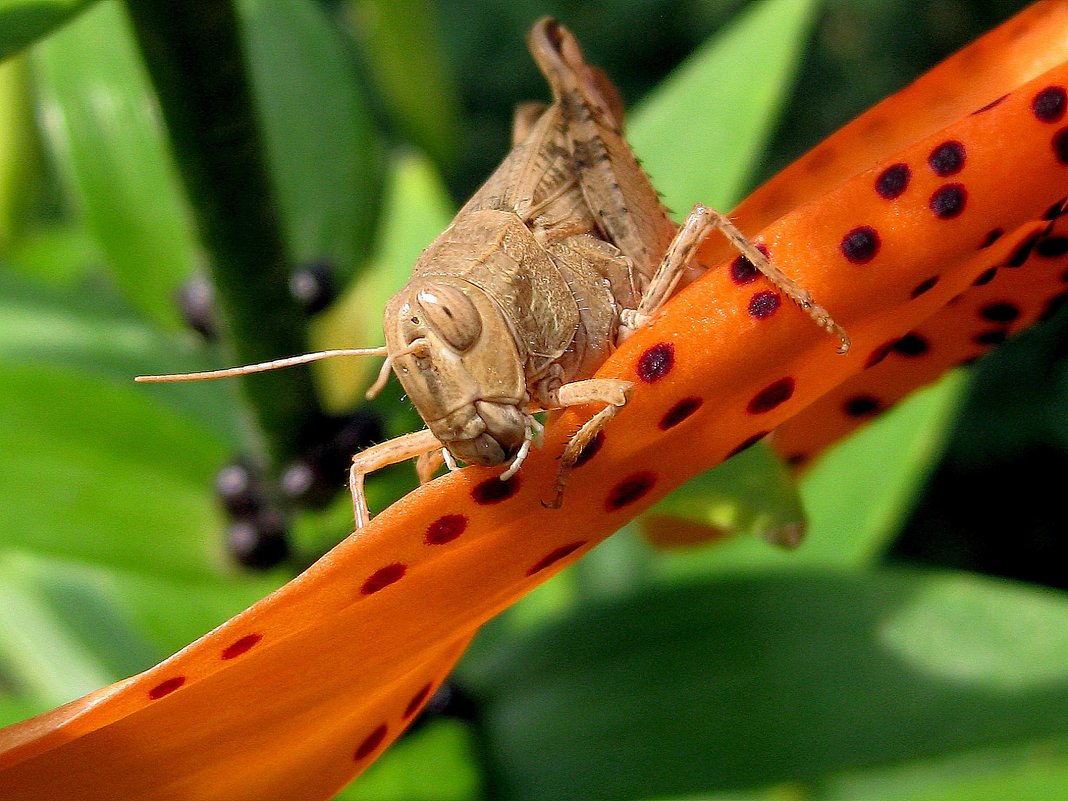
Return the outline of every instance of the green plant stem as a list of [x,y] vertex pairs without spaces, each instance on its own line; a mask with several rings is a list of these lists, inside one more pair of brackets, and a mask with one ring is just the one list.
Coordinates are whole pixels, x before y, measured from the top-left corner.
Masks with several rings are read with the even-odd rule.
[[[179,168],[188,192],[208,259],[224,326],[236,359],[242,363],[258,362],[305,351],[306,318],[288,292],[289,264],[274,192],[270,182],[235,9],[231,0],[132,0],[126,4],[136,32],[137,40],[156,90]],[[275,464],[286,462],[299,451],[301,430],[320,411],[308,368],[293,368],[245,377],[242,385]]]

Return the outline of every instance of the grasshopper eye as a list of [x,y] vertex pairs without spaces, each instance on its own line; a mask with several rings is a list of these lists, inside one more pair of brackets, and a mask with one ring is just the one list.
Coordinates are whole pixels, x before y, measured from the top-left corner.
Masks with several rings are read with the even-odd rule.
[[427,325],[452,347],[461,352],[466,351],[476,343],[482,333],[482,325],[480,315],[473,302],[458,288],[442,284],[427,287],[420,291],[417,297],[418,305],[423,309]]

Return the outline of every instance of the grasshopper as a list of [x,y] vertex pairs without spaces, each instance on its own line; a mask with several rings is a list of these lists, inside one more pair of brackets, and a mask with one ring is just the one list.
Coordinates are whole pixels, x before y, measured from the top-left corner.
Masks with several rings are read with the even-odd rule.
[[528,37],[529,50],[552,90],[551,105],[522,104],[515,115],[512,151],[438,238],[420,255],[409,281],[387,304],[384,314],[385,348],[320,352],[246,367],[191,375],[144,377],[140,380],[178,380],[240,374],[338,355],[384,355],[385,364],[368,397],[382,389],[391,368],[428,427],[371,447],[354,456],[349,478],[357,530],[370,520],[363,487],[367,473],[415,457],[421,481],[427,482],[441,463],[505,466],[501,480],[515,475],[542,429],[534,414],[592,403],[604,406],[580,427],[564,448],[549,507],[560,506],[569,472],[584,449],[626,403],[635,386],[627,380],[591,377],[619,343],[658,312],[694,263],[695,250],[714,229],[720,231],[753,265],[822,327],[840,337],[840,353],[848,349],[849,338],[807,291],[776,268],[724,215],[698,204],[677,230],[622,134],[623,104],[604,73],[586,63],[573,35],[552,18],[535,23]]

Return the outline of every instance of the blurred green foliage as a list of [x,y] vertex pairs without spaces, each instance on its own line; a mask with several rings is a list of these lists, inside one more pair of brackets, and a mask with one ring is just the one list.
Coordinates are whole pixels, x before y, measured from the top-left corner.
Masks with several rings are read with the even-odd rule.
[[[1065,528],[1058,494],[1068,470],[1066,334],[1063,316],[913,398],[828,455],[799,487],[810,520],[808,541],[790,554],[747,535],[714,547],[659,553],[631,526],[488,626],[456,673],[461,717],[428,718],[341,796],[348,799],[788,799],[890,801],[1068,798],[1068,665]],[[263,575],[240,570],[226,550],[212,476],[233,453],[262,453],[256,408],[233,385],[133,386],[131,374],[199,369],[221,361],[232,344],[210,345],[180,328],[173,295],[184,280],[213,261],[213,242],[197,235],[195,207],[166,127],[168,95],[155,89],[124,7],[116,1],[2,0],[0,10],[0,314],[0,722],[12,722],[149,666],[263,595],[348,530],[347,499],[292,519],[297,553],[289,565]],[[684,209],[697,199],[724,207],[844,122],[1019,7],[991,0],[764,0],[505,1],[241,0],[235,4],[272,196],[263,198],[292,266],[321,259],[335,265],[342,297],[301,334],[319,346],[374,344],[379,305],[407,275],[412,259],[505,152],[512,105],[546,93],[521,41],[532,20],[547,13],[563,19],[634,104],[631,137],[672,208]],[[672,510],[752,529],[795,518],[797,497],[765,453],[755,452],[679,500]],[[323,406],[336,410],[353,401],[370,374],[360,365],[320,374]],[[413,414],[389,392],[373,408],[393,434],[412,426]],[[409,474],[396,470],[371,486],[372,504],[382,505],[408,488]],[[207,107],[182,125],[217,122]]]

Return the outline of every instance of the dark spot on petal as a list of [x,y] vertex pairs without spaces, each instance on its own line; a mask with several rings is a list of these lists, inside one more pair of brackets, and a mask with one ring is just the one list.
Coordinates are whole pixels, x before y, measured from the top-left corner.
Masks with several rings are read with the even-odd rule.
[[667,343],[658,343],[645,350],[639,358],[636,371],[640,379],[648,383],[652,383],[664,377],[674,367],[674,345]]
[[679,424],[688,418],[698,410],[703,404],[703,400],[698,397],[688,397],[681,400],[669,409],[662,418],[659,424],[659,428],[665,431]]
[[769,431],[761,431],[751,436],[737,445],[728,452],[726,458],[730,458],[746,450],[754,445],[770,433]]
[[751,414],[760,414],[769,412],[789,400],[793,395],[795,388],[795,380],[791,377],[784,377],[767,386],[751,399],[747,406],[747,411]]
[[875,190],[880,197],[889,200],[895,199],[904,193],[908,186],[911,176],[911,171],[907,164],[899,163],[891,166],[882,171],[875,181]]
[[[750,260],[743,255],[739,255],[731,262],[730,273],[732,281],[739,285],[744,285],[756,280],[760,273]],[[770,258],[768,248],[761,244],[756,246],[759,251],[766,257]]]
[[865,264],[871,261],[877,255],[881,242],[877,231],[869,226],[860,226],[853,229],[844,236],[841,242],[840,249],[847,260],[855,264]]
[[541,559],[526,571],[526,576],[530,577],[544,570],[560,560],[565,558],[581,548],[586,544],[585,540],[567,544],[555,549]]
[[893,346],[893,350],[902,356],[911,357],[921,356],[929,351],[930,345],[926,339],[915,333],[908,333],[896,341]]
[[931,196],[929,202],[929,207],[938,219],[951,219],[960,215],[965,208],[967,197],[966,188],[961,184],[947,184],[936,190]]
[[981,317],[989,322],[1000,323],[1009,323],[1017,319],[1020,314],[1019,308],[1013,304],[1008,302],[992,302],[982,307],[980,311]]
[[1057,131],[1052,138],[1051,145],[1055,155],[1058,161],[1063,164],[1068,164],[1068,126]]
[[1047,303],[1039,319],[1041,321],[1047,321],[1057,314],[1060,310],[1068,301],[1068,291],[1052,297]]
[[519,475],[515,475],[504,482],[496,477],[484,480],[475,486],[471,492],[472,500],[481,505],[490,505],[498,503],[513,497],[520,489]]
[[843,405],[843,410],[846,415],[852,417],[861,417],[873,415],[879,411],[881,406],[880,401],[872,395],[856,395],[846,400]]
[[973,282],[973,286],[981,286],[990,283],[996,276],[998,272],[998,267],[990,267],[978,276]]
[[1017,268],[1026,263],[1035,247],[1042,236],[1042,232],[1034,232],[1028,236],[1017,245],[1013,252],[1003,266],[1010,268]]
[[755,293],[751,298],[748,305],[748,312],[750,316],[756,319],[765,319],[773,315],[780,305],[781,299],[778,293],[770,290],[766,290]]
[[262,640],[263,635],[259,633],[251,633],[240,638],[224,648],[221,655],[221,659],[226,660],[232,659],[245,653],[248,651]]
[[429,697],[433,688],[432,684],[428,683],[419,690],[410,700],[405,708],[402,717],[405,719],[411,718],[425,703]]
[[897,340],[891,340],[883,343],[870,352],[865,362],[865,368],[870,368],[882,362],[890,353]]
[[980,250],[988,248],[1004,235],[1004,230],[1000,228],[995,228],[988,233],[978,248]]
[[939,276],[932,276],[914,287],[910,294],[911,299],[915,299],[929,291],[939,282]]
[[978,345],[989,346],[998,345],[1004,342],[1007,338],[1007,330],[999,328],[982,332],[973,337],[973,342]]
[[1040,122],[1047,123],[1057,122],[1064,117],[1068,100],[1068,94],[1063,86],[1049,86],[1040,91],[1033,97],[1031,105],[1034,115]]
[[1035,247],[1035,252],[1040,256],[1046,258],[1055,258],[1068,254],[1068,237],[1060,236],[1051,236],[1042,239]]
[[615,511],[640,499],[652,489],[656,481],[656,474],[649,471],[642,471],[632,475],[618,483],[610,492],[605,503],[606,510],[610,512]]
[[156,700],[169,694],[180,688],[184,684],[186,680],[185,676],[177,676],[165,680],[148,691],[148,698],[151,700]]
[[428,545],[442,545],[451,542],[460,536],[466,529],[468,522],[467,517],[461,514],[448,514],[437,519],[428,526],[424,536],[424,543]]
[[976,115],[987,111],[995,107],[1004,101],[1008,96],[1008,94],[1004,94],[998,98],[974,111],[971,115]]
[[388,732],[388,728],[386,724],[382,723],[365,738],[356,749],[354,753],[353,759],[359,761],[364,759],[376,751],[384,741]]
[[959,141],[952,140],[943,143],[936,147],[928,157],[928,164],[935,174],[941,177],[945,177],[956,174],[963,169],[966,158],[965,146]]
[[1044,213],[1043,218],[1044,220],[1053,221],[1068,212],[1068,197],[1064,197],[1055,203]]
[[788,456],[784,460],[789,467],[796,468],[801,466],[808,462],[811,458],[808,454],[802,453],[795,453]]
[[598,431],[592,440],[581,451],[572,467],[577,468],[585,464],[597,454],[603,446],[605,439],[605,435],[603,431]]
[[368,595],[375,593],[400,580],[406,574],[407,566],[401,563],[394,563],[379,569],[365,580],[360,590],[361,594]]

